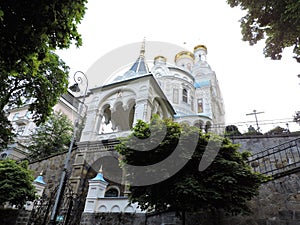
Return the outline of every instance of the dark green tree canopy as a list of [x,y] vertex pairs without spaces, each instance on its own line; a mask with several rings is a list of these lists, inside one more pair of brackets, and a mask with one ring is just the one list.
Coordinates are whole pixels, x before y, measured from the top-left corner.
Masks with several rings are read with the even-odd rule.
[[0,149],[4,149],[7,145],[7,143],[9,143],[13,141],[14,134],[13,132],[13,128],[10,122],[7,117],[3,111],[0,111],[0,145]]
[[18,164],[15,160],[6,159],[4,160],[0,160],[0,205],[3,205],[6,201],[13,205],[15,205],[20,208],[27,202],[25,201],[31,201],[35,199],[35,189],[32,183],[34,179],[30,170],[28,170],[28,164],[26,160]]
[[233,125],[229,125],[225,127],[225,135],[228,136],[238,136],[242,135],[237,126]]
[[47,121],[43,123],[37,128],[35,132],[31,137],[31,144],[28,148],[30,152],[29,156],[30,160],[34,160],[41,159],[56,153],[62,152],[68,149],[71,140],[73,128],[72,123],[67,117],[64,113],[56,112],[49,116]]
[[[253,172],[246,161],[249,154],[247,151],[242,153],[238,151],[239,146],[231,143],[229,139],[212,134],[204,134],[197,128],[179,124],[168,120],[159,120],[156,118],[150,122],[152,125],[139,121],[133,129],[133,133],[126,139],[122,140],[116,149],[120,154],[121,165],[129,164],[132,165],[149,165],[168,157],[175,148],[182,137],[188,139],[189,135],[196,132],[198,136],[198,142],[195,150],[192,156],[179,172],[172,176],[167,176],[164,181],[150,185],[142,186],[130,186],[130,200],[133,202],[138,202],[142,209],[167,210],[174,210],[178,212],[198,212],[204,210],[208,212],[211,210],[222,209],[231,213],[249,212],[246,202],[258,194],[258,189],[261,183],[267,179],[263,175]],[[167,133],[163,140],[157,147],[150,151],[143,152],[134,150],[128,147],[129,141],[131,146],[139,146],[142,150],[143,146],[135,137],[146,139],[151,137],[151,132],[161,132],[162,128],[161,125],[167,126]],[[217,155],[208,168],[203,171],[199,171],[199,164],[203,157],[209,142],[217,143],[221,143],[219,149],[212,149],[209,151],[217,151]],[[138,174],[138,172],[129,170],[125,167],[128,177],[139,176],[151,177],[151,171],[147,174]],[[180,157],[187,157],[186,152],[190,145],[188,141],[182,144]],[[156,172],[162,177],[166,173],[165,168],[163,168]],[[175,158],[174,165],[178,161]]]
[[[57,55],[53,53],[54,50],[68,48],[72,44],[81,45],[81,37],[77,30],[77,26],[83,17],[85,12],[87,0],[30,0],[17,1],[15,0],[1,0],[0,3],[0,103],[0,111],[1,117],[5,117],[7,107],[17,107],[22,105],[30,99],[30,109],[34,114],[34,119],[37,124],[44,122],[51,112],[53,106],[56,104],[59,97],[66,92],[68,83],[68,68],[65,64]],[[8,122],[0,124],[1,142],[4,147],[11,138],[10,126]]]
[[255,44],[266,37],[264,52],[265,57],[271,57],[271,59],[281,59],[283,49],[287,47],[293,47],[294,57],[300,63],[300,18],[299,14],[300,10],[300,0],[251,0],[253,1],[245,0],[227,0],[228,4],[232,7],[240,6],[242,10],[246,10],[247,14],[241,19],[241,24],[243,40],[249,42],[251,46]]
[[68,48],[73,41],[79,46],[81,43],[81,37],[77,30],[77,25],[81,20],[85,12],[85,8],[84,6],[87,0],[46,0],[42,1],[38,0],[25,0],[21,1],[15,0],[2,0],[0,3],[0,47],[0,60],[1,66],[6,72],[14,71],[18,68],[20,68],[20,63],[33,63],[33,65],[40,60],[44,59],[49,50]]

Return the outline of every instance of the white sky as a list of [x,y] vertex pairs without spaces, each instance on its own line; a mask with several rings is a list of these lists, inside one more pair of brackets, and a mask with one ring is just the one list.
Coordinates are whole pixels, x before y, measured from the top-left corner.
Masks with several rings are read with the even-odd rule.
[[[88,9],[79,29],[83,39],[83,46],[78,49],[74,48],[57,52],[70,67],[71,74],[78,70],[85,72],[102,56],[119,47],[136,42],[141,42],[146,36],[146,53],[147,51],[147,41],[155,41],[168,42],[188,49],[193,52],[193,47],[199,44],[207,45],[208,51],[207,61],[216,73],[224,99],[226,114],[226,124],[236,124],[243,133],[251,123],[255,128],[254,116],[245,116],[255,110],[265,113],[257,115],[260,123],[269,123],[274,120],[285,119],[283,124],[270,124],[266,126],[261,125],[262,132],[266,132],[277,125],[285,127],[285,121],[291,120],[296,110],[300,110],[300,104],[299,100],[300,94],[300,80],[297,76],[300,72],[300,65],[292,57],[292,49],[287,49],[281,61],[273,61],[264,57],[263,52],[264,43],[262,42],[255,46],[249,46],[248,42],[243,42],[241,32],[239,20],[245,13],[237,8],[232,8],[223,0],[212,0],[208,1],[198,0],[156,0],[148,1],[128,0],[124,1],[118,0],[105,1],[89,0]],[[298,129],[298,125],[289,122],[291,130]],[[95,87],[90,82],[90,87]],[[137,58],[139,53],[137,48]]]

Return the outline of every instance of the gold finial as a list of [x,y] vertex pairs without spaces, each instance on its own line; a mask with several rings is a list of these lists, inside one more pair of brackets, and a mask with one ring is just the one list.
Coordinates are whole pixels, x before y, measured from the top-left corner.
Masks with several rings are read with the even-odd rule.
[[43,169],[40,173],[40,176],[43,176],[43,172],[44,174]]
[[144,56],[145,50],[145,42],[146,38],[144,37],[141,48],[140,53],[141,56]]
[[103,173],[103,168],[101,164],[99,171],[99,173],[103,174],[101,173]]

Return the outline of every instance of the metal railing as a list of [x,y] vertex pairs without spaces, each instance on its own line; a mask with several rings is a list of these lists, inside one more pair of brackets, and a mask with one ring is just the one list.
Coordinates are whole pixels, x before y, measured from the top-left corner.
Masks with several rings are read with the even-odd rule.
[[275,179],[300,171],[300,138],[283,143],[279,145],[273,147],[254,154],[250,157],[248,162],[255,172],[259,172],[263,174],[268,175]]

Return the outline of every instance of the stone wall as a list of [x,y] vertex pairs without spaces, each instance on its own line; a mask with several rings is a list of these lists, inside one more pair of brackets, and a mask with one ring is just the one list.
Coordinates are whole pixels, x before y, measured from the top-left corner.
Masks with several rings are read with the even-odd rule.
[[0,209],[0,224],[3,225],[15,225],[16,223],[17,218],[19,214],[19,211],[16,209],[2,209],[4,208]]
[[288,225],[293,225],[300,224],[300,173],[297,173],[263,184],[260,189],[259,196],[253,199],[250,203],[251,208],[254,214],[249,217],[256,221],[260,225],[264,224],[277,225],[287,224]]
[[[44,180],[46,183],[46,190],[48,190],[52,189],[58,185],[60,180],[63,168],[65,163],[66,153],[61,153],[50,157],[44,158],[46,159],[36,161],[29,164],[29,169],[33,170],[34,171],[34,175],[35,179],[42,171]],[[71,160],[74,158],[73,156],[75,152],[76,151],[74,151],[71,156],[70,166],[72,166],[74,160]],[[71,169],[68,170],[71,171]]]
[[145,225],[145,215],[143,214],[139,214],[119,213],[84,213],[82,216],[81,220],[80,225]]
[[[300,173],[288,176],[266,183],[261,186],[259,196],[254,199],[249,203],[252,209],[254,214],[249,216],[242,216],[230,217],[222,215],[217,219],[215,215],[202,214],[194,215],[188,215],[186,218],[186,225],[211,225],[215,224],[222,225],[293,225],[300,224]],[[81,225],[95,225],[93,224],[110,225],[126,224],[135,225],[154,225],[158,224],[173,225],[181,225],[181,221],[176,217],[174,213],[154,214],[142,215],[144,214],[120,214],[116,213],[104,214],[98,213],[96,214],[84,213],[81,220]],[[44,180],[47,184],[48,190],[54,187],[58,184],[65,161],[66,154],[59,154],[40,161],[29,164],[29,168],[35,171],[36,178],[43,169],[44,172]],[[300,137],[293,135],[281,135],[277,136],[265,136],[231,137],[233,142],[241,144],[241,149],[248,150],[254,152],[258,152],[266,149]],[[74,154],[70,159],[75,159]],[[72,165],[73,161],[69,163]]]
[[256,153],[267,149],[278,145],[295,139],[300,138],[300,134],[294,134],[290,133],[292,134],[271,135],[269,136],[265,135],[239,136],[234,136],[228,137],[233,141],[231,142],[239,144],[241,145],[240,149],[243,150],[247,150],[251,152]]
[[[260,187],[259,196],[250,201],[249,204],[253,214],[246,216],[228,216],[221,212],[213,214],[206,213],[196,214],[190,214],[186,215],[186,225],[300,225],[300,174],[294,174],[264,184]],[[143,225],[181,225],[182,221],[178,218],[174,212],[166,212],[164,213],[138,214],[110,213],[84,213],[81,220],[81,225]]]
[[19,210],[19,213],[15,224],[18,225],[28,225],[28,223],[31,213],[31,211],[23,210]]

